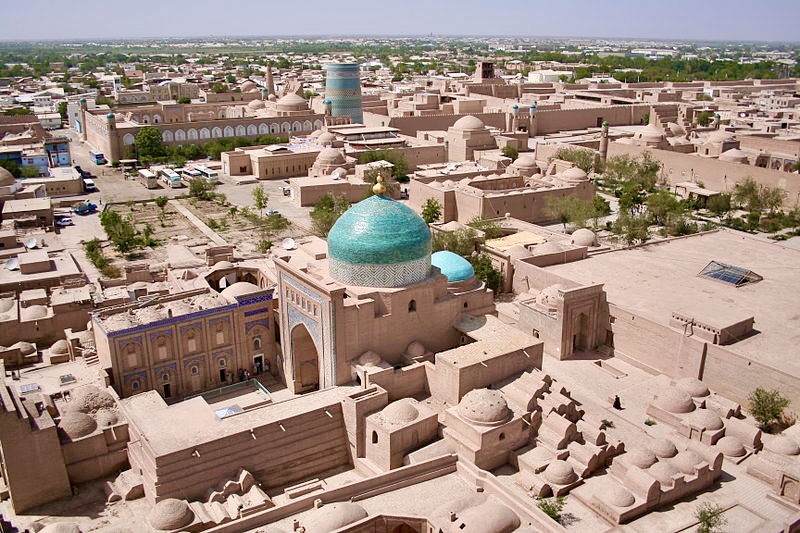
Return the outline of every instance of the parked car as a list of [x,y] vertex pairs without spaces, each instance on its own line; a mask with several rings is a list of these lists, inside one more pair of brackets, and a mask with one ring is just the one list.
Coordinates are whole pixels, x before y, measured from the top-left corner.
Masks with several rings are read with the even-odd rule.
[[58,218],[55,222],[56,226],[63,227],[71,225],[74,223],[72,218],[68,216],[63,216],[65,217]]
[[85,201],[77,205],[72,210],[77,214],[81,215],[85,215],[93,213],[97,211],[97,205],[89,201]]
[[276,210],[269,210],[266,212],[267,216],[280,215],[280,212]]
[[84,178],[83,181],[84,187],[86,191],[96,191],[97,189],[95,183],[92,179],[86,178]]

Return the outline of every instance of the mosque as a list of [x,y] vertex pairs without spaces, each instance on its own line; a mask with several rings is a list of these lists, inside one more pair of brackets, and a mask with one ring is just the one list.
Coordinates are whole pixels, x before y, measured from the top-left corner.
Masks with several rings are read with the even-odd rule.
[[361,379],[356,369],[360,357],[379,358],[381,364],[396,366],[431,358],[433,353],[459,345],[460,335],[453,327],[463,313],[481,315],[494,312],[492,291],[476,278],[469,262],[452,252],[431,253],[431,236],[427,224],[409,207],[383,196],[385,188],[379,181],[374,188],[375,195],[353,206],[335,223],[326,242],[315,237],[290,250],[282,250],[276,259],[278,306],[284,360],[281,365],[287,385],[297,393]]

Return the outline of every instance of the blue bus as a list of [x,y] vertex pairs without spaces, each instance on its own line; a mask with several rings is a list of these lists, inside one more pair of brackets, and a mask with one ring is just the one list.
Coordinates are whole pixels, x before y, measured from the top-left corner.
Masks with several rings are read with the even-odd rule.
[[95,150],[90,150],[90,157],[92,161],[96,164],[100,165],[105,164],[107,162],[102,152]]

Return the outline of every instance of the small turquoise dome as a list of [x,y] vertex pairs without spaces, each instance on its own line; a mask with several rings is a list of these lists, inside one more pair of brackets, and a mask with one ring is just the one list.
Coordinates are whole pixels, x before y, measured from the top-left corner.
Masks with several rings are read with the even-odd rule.
[[519,105],[517,104],[515,104],[511,107],[514,109],[519,109]]
[[346,284],[375,287],[401,287],[424,280],[430,275],[431,239],[429,228],[419,215],[405,205],[383,196],[375,195],[358,203],[343,214],[330,230],[328,237],[329,272],[332,277]]
[[325,104],[323,105],[332,105],[332,101],[329,99],[325,99],[323,103]]
[[113,113],[109,113],[106,115],[107,119],[112,120],[116,117],[115,116]]
[[446,276],[449,282],[458,282],[470,279],[475,275],[472,265],[464,258],[450,251],[445,250],[433,253],[431,257],[431,261],[432,265],[438,267],[442,274]]
[[79,103],[86,103],[87,101],[85,97],[81,97],[79,100]]

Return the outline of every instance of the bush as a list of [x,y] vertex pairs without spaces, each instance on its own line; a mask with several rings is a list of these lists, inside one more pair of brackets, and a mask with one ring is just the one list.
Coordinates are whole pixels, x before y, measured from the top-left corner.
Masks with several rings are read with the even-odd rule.
[[547,498],[537,497],[537,507],[550,517],[552,519],[560,523],[562,518],[563,509],[566,503],[566,496],[559,496],[554,498]]
[[695,514],[695,518],[698,522],[697,533],[715,533],[720,531],[727,525],[727,519],[723,516],[724,510],[719,505],[708,503],[702,503],[697,507]]
[[777,390],[768,390],[758,387],[748,397],[748,409],[764,431],[771,432],[773,422],[781,422],[783,418],[785,408],[789,406],[790,400],[784,396]]

